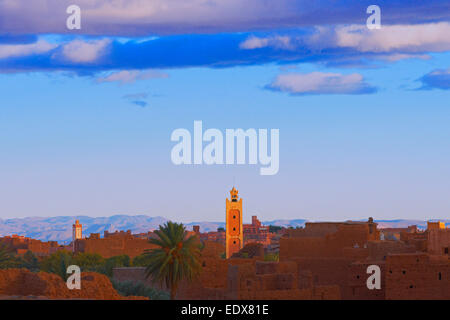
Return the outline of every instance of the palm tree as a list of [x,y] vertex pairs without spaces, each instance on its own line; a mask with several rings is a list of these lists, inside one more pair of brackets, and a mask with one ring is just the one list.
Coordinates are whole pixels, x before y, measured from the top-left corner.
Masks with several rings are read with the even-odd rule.
[[185,227],[181,224],[171,222],[167,222],[164,226],[159,226],[159,230],[154,231],[158,238],[150,239],[149,242],[157,246],[157,248],[146,250],[144,254],[145,258],[148,263],[146,269],[146,278],[151,276],[152,280],[161,284],[165,283],[166,287],[170,289],[170,296],[172,300],[175,299],[176,291],[181,280],[192,281],[198,274],[200,270],[200,253],[199,242],[196,236],[188,236]]

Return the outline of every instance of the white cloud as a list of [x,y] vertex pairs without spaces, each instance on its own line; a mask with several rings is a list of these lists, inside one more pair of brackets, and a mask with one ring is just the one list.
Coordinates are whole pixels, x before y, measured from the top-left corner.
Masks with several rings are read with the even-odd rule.
[[383,60],[393,62],[401,60],[410,59],[414,59],[427,60],[431,59],[431,56],[427,54],[408,54],[398,53],[394,53],[392,54],[380,55],[377,57]]
[[98,77],[96,81],[99,83],[110,82],[118,82],[122,84],[133,83],[138,80],[143,80],[155,78],[167,78],[168,74],[161,72],[153,70],[142,71],[136,70],[121,70],[123,71],[114,72],[102,77]]
[[[0,0],[0,21],[2,33],[30,33],[51,34],[67,32],[65,21],[67,17],[66,8],[73,3],[82,9],[82,34],[134,35],[196,33],[268,30],[319,25],[330,25],[355,23],[365,16],[364,8],[371,4],[370,0],[352,1],[323,0],[319,1],[302,0],[181,0],[83,0],[12,0]],[[413,23],[436,20],[447,21],[450,16],[447,2],[442,0],[415,1],[414,5],[404,0],[383,1],[382,23]]]
[[413,25],[386,25],[378,30],[370,30],[364,25],[339,26],[332,28],[327,28],[323,27],[317,28],[317,33],[308,39],[307,43],[313,47],[320,48],[328,47],[351,48],[358,50],[360,52],[373,52],[377,53],[400,52],[408,53],[421,52],[440,52],[450,50],[450,23],[446,22],[441,22],[437,23],[433,23]]
[[79,63],[89,63],[94,62],[105,53],[107,46],[111,43],[111,39],[104,39],[89,41],[85,41],[76,39],[62,46],[62,52],[64,57],[72,62]]
[[315,28],[316,32],[312,35],[300,36],[287,36],[259,37],[251,36],[240,44],[240,48],[247,49],[255,49],[269,47],[292,50],[304,47],[319,52],[323,49],[338,48],[351,48],[361,53],[391,54],[379,57],[392,61],[412,58],[427,59],[428,57],[424,55],[419,55],[416,53],[429,52],[440,52],[450,50],[450,23],[446,22],[440,22],[438,23],[433,23],[413,25],[386,25],[378,30],[369,30],[366,25],[355,25],[327,27],[320,26]]
[[[288,24],[292,18],[289,16],[298,5],[290,0],[267,1],[253,0],[163,0],[77,0],[75,4],[81,8],[82,20],[82,27],[81,32],[85,34],[144,35],[159,33],[160,34],[178,34],[186,32],[206,32],[232,30],[238,30],[243,27],[252,26],[261,27],[272,23],[275,18],[277,23]],[[67,15],[65,9],[74,2],[70,0],[1,0],[0,5],[0,19],[4,32],[62,33],[67,31],[65,21]]]
[[278,75],[274,81],[266,87],[270,89],[286,92],[293,94],[353,94],[370,93],[375,91],[375,89],[364,82],[362,75],[355,73],[346,75],[335,73],[311,72],[313,73],[289,73]]
[[58,46],[55,44],[51,44],[44,40],[40,40],[36,42],[29,44],[14,44],[0,45],[0,59],[3,59],[13,57],[17,57],[26,56],[34,54],[40,54],[45,53],[53,49]]
[[280,49],[294,49],[295,47],[291,42],[291,37],[287,36],[260,37],[252,36],[240,43],[240,49],[255,49],[267,47],[272,47]]

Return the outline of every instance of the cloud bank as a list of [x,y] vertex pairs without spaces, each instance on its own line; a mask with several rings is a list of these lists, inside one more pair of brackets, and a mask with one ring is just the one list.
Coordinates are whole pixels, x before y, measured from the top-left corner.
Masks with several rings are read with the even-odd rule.
[[201,67],[217,68],[274,63],[283,64],[287,63],[322,62],[332,65],[349,63],[354,64],[369,63],[373,61],[393,62],[404,59],[429,59],[432,52],[444,52],[450,50],[450,22],[438,22],[416,25],[403,25],[383,26],[381,30],[369,30],[363,25],[319,27],[272,33],[233,33],[202,35],[184,35],[129,39],[105,37],[65,37],[56,40],[38,36],[33,43],[0,44],[0,72],[59,71],[72,71],[82,74],[93,74],[105,71],[122,70],[128,71],[101,81],[113,81],[116,76],[123,82],[133,82],[138,75],[132,70]]
[[[132,36],[200,33],[233,32],[242,32],[311,26],[315,25],[362,24],[367,18],[366,8],[374,2],[367,0],[336,0],[271,0],[267,1],[255,0],[157,0],[77,0],[76,4],[81,8],[82,18],[82,28],[78,34]],[[1,0],[0,5],[0,29],[3,33],[22,34],[53,34],[70,33],[66,28],[66,8],[75,3],[71,0]],[[416,1],[412,0],[380,0],[376,3],[382,8],[383,24],[420,23],[450,19],[450,3],[445,0]]]

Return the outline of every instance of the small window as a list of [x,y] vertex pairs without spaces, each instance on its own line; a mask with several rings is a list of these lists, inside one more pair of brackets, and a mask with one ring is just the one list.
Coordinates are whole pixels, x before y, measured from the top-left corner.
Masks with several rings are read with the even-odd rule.
[[449,254],[449,248],[447,247],[445,248],[444,249],[444,254]]
[[406,271],[404,270],[403,269],[402,274],[406,274]]
[[441,280],[442,280],[442,275],[440,271],[438,274],[438,279]]
[[233,219],[236,219],[236,216],[234,214]]
[[237,230],[235,229],[237,228],[233,227],[233,231]]
[[233,241],[233,244],[236,244],[236,241]]

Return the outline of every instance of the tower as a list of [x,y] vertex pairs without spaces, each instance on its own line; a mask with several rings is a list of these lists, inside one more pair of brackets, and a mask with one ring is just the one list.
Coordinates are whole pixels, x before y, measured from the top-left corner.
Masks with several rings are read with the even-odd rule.
[[226,259],[230,258],[233,254],[239,251],[243,246],[243,234],[242,211],[242,199],[238,195],[238,191],[233,187],[230,193],[230,199],[226,198]]
[[73,251],[75,248],[75,243],[77,239],[82,239],[82,226],[79,222],[79,220],[77,220],[76,220],[74,225],[73,223],[73,234],[72,239]]

